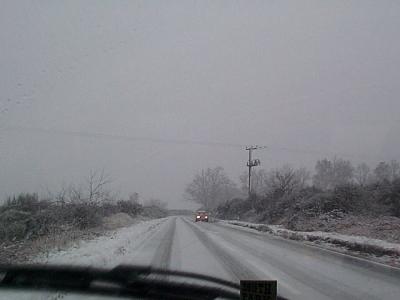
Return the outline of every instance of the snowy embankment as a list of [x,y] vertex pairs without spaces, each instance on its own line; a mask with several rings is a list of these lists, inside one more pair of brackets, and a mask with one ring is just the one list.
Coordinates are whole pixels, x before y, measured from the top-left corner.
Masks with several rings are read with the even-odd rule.
[[352,236],[329,232],[323,232],[319,231],[307,232],[289,230],[280,225],[276,225],[258,224],[232,220],[221,220],[220,222],[231,225],[244,227],[254,229],[258,231],[266,232],[277,236],[293,240],[312,242],[312,243],[320,245],[322,244],[335,246],[335,248],[340,248],[351,251],[356,254],[367,255],[373,255],[379,257],[385,257],[385,259],[380,261],[382,262],[399,265],[400,255],[400,244],[386,242],[386,241],[360,236]]
[[[159,227],[168,219],[164,218],[145,221],[141,221],[133,225],[110,232],[107,234],[91,240],[81,241],[67,249],[63,250],[55,250],[40,255],[33,260],[34,263],[80,265],[103,267],[107,268],[126,263],[133,263],[127,260],[129,256],[129,260],[143,244],[147,240],[156,233]],[[142,258],[141,261],[145,262],[148,258]]]

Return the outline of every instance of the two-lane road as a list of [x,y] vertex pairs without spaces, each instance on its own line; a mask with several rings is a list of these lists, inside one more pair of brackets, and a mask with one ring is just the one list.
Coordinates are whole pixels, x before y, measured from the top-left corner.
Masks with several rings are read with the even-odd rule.
[[[396,300],[400,299],[400,271],[374,263],[302,244],[298,242],[283,239],[245,228],[219,223],[195,223],[191,217],[172,216],[167,218],[139,222],[129,227],[119,229],[110,235],[106,235],[92,240],[82,242],[68,249],[56,251],[36,260],[40,263],[51,264],[84,265],[111,268],[121,264],[150,265],[156,267],[195,272],[235,281],[242,279],[278,279],[278,294],[291,300],[362,299],[391,299]],[[66,293],[53,294],[49,292],[47,297],[34,298],[30,295],[11,297],[6,293],[0,294],[0,299],[57,299],[61,296],[66,299],[77,299]]]
[[[189,217],[171,217],[162,224],[155,234],[138,249],[138,255],[133,257],[132,263],[145,264],[203,273],[231,280],[248,279],[278,279],[279,294],[290,299],[400,299],[400,272],[394,269],[347,256],[338,254],[275,237],[266,234],[217,223],[196,223]],[[143,260],[142,250],[147,253],[148,261]]]

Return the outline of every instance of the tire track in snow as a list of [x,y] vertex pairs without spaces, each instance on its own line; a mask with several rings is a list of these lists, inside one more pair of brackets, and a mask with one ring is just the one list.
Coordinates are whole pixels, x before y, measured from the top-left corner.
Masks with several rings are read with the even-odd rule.
[[257,279],[257,275],[245,265],[239,261],[239,260],[229,253],[222,247],[209,238],[206,233],[199,229],[196,225],[191,223],[186,219],[182,219],[190,228],[197,237],[210,252],[220,261],[222,265],[228,272],[234,276],[236,280],[247,279]]
[[[247,237],[245,241],[229,234],[229,232],[223,232],[225,233],[220,237],[225,241],[239,248],[243,252],[268,263],[271,267],[275,268],[298,282],[309,288],[311,288],[318,292],[322,295],[330,298],[339,299],[357,299],[361,296],[362,298],[369,299],[367,294],[362,295],[355,293],[349,294],[351,290],[351,286],[336,282],[323,274],[319,274],[317,275],[313,274],[312,270],[305,270],[290,261],[278,260],[272,255],[267,252],[254,248],[254,243],[246,243]],[[333,292],[321,286],[319,280],[323,280],[330,281],[336,285],[342,287],[337,289]],[[346,288],[346,292],[342,289]]]
[[171,221],[165,234],[161,240],[159,245],[151,262],[151,266],[164,269],[168,269],[170,265],[171,256],[172,248],[174,237],[176,226],[176,217],[174,217]]

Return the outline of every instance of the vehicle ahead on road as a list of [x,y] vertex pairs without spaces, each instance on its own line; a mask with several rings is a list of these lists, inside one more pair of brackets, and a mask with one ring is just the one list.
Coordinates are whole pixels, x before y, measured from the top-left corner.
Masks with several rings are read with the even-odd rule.
[[[3,291],[7,291],[7,299],[19,299],[20,293],[45,292],[53,291],[58,293],[62,292],[77,296],[81,299],[85,299],[84,295],[91,299],[90,295],[101,295],[113,299],[117,298],[142,299],[240,299],[241,288],[239,284],[218,278],[205,275],[187,272],[156,269],[149,267],[120,265],[111,270],[105,269],[82,267],[39,265],[0,265],[0,298]],[[281,299],[274,291],[271,298],[262,299]],[[249,289],[242,289],[245,294]]]
[[196,214],[195,218],[195,222],[201,221],[204,222],[208,222],[209,220],[209,216],[208,212],[204,211],[197,211]]

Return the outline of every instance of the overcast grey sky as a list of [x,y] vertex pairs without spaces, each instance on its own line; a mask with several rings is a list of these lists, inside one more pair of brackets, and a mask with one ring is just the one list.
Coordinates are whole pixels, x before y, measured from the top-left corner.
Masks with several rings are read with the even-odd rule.
[[[400,1],[160,1],[27,1],[1,0],[0,9],[0,197],[23,191],[42,192],[47,188],[55,190],[63,184],[83,181],[91,169],[104,169],[114,177],[114,187],[124,195],[130,192],[138,192],[144,197],[156,197],[169,201],[171,208],[180,206],[184,186],[198,169],[222,165],[234,180],[245,169],[246,153],[241,147],[218,147],[67,135],[60,132],[89,132],[169,140],[190,140],[238,144],[257,144],[271,147],[256,153],[265,168],[276,167],[284,163],[312,168],[316,159],[337,155],[357,162],[364,161],[373,164],[380,160],[400,159]],[[26,130],[6,130],[15,126],[50,130],[54,133]]]

